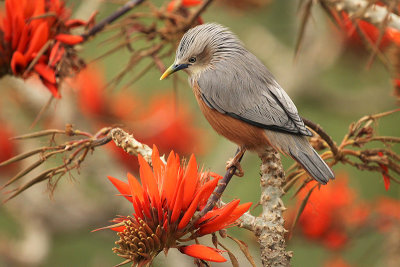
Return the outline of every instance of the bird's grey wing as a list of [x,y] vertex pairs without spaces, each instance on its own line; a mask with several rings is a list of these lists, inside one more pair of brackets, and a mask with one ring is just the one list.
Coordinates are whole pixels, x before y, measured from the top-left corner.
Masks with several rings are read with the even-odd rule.
[[208,106],[222,113],[262,128],[278,131],[310,136],[313,134],[305,127],[304,123],[298,114],[297,109],[294,104],[286,93],[279,85],[265,67],[262,65],[263,69],[257,72],[253,67],[260,68],[259,66],[240,66],[225,68],[221,66],[206,71],[201,74],[197,81],[202,94],[202,98]]

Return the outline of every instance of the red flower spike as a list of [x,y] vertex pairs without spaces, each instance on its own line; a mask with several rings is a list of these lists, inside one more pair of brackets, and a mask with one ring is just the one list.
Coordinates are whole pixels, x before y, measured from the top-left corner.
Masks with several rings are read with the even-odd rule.
[[[71,14],[62,0],[5,0],[5,13],[0,24],[0,30],[3,34],[3,41],[0,48],[6,68],[3,68],[3,72],[0,76],[11,71],[17,76],[24,76],[21,78],[26,79],[37,73],[41,76],[43,83],[54,96],[58,98],[60,97],[58,90],[59,83],[55,79],[56,75],[61,80],[72,72],[80,69],[82,65],[78,59],[73,48],[69,48],[70,57],[64,61],[60,60],[65,56],[63,49],[59,49],[61,53],[56,53],[57,57],[53,58],[57,49],[53,49],[54,42],[49,42],[61,33],[67,36],[60,36],[61,39],[68,39],[67,43],[75,43],[82,40],[82,37],[77,37],[67,38],[69,28],[65,25]],[[34,59],[36,63],[42,63],[43,67],[32,64]],[[47,14],[55,14],[55,16],[47,16]],[[57,67],[57,63],[64,65]],[[33,66],[28,70],[26,66]],[[52,63],[48,62],[51,57]],[[43,49],[46,44],[47,49]],[[41,58],[36,59],[37,55]],[[53,53],[52,57],[48,56]]]
[[128,184],[121,181],[113,177],[109,176],[108,177],[108,178],[111,182],[117,189],[128,201],[132,202],[131,192]]
[[[247,211],[251,203],[239,205],[239,200],[234,201],[221,208],[217,207],[198,220],[203,224],[191,222],[196,211],[201,210],[199,203],[206,201],[216,187],[221,176],[213,174],[217,178],[210,180],[210,173],[199,173],[194,155],[191,158],[187,166],[181,166],[178,155],[171,152],[167,162],[167,167],[159,158],[158,150],[155,146],[152,154],[153,170],[141,156],[139,157],[141,185],[132,175],[128,174],[129,188],[128,195],[132,195],[132,202],[135,212],[132,217],[127,217],[122,220],[125,228],[118,225],[112,225],[107,228],[116,228],[119,232],[120,239],[116,244],[120,247],[114,248],[114,252],[140,266],[148,263],[161,251],[166,251],[170,248],[179,248],[187,254],[191,256],[210,261],[221,262],[226,260],[221,256],[217,255],[220,251],[198,245],[185,247],[181,247],[181,241],[177,241],[184,236],[188,236],[189,241],[195,238],[232,225],[237,218]],[[121,193],[128,191],[127,184],[113,178],[109,178]],[[139,243],[142,242],[141,250],[137,251]],[[189,199],[187,192],[192,192]],[[186,200],[188,207],[184,207]],[[136,244],[135,247],[128,244]],[[154,240],[153,244],[150,239]]]
[[206,261],[217,262],[225,262],[227,261],[224,257],[220,255],[220,251],[203,245],[195,244],[194,245],[184,246],[182,246],[178,248],[181,253],[188,255],[195,258],[201,259]]
[[82,36],[78,35],[62,34],[58,34],[55,38],[56,40],[66,44],[69,45],[75,45],[80,43],[83,42],[84,38]]

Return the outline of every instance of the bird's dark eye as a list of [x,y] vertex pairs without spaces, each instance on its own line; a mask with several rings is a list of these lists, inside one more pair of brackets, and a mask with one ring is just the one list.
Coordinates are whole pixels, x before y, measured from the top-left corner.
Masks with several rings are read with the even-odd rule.
[[196,57],[193,57],[189,58],[189,63],[195,63],[196,61]]

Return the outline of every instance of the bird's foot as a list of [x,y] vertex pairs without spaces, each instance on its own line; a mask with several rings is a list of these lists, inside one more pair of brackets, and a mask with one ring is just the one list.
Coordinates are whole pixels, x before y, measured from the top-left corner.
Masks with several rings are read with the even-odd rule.
[[227,171],[229,168],[234,167],[236,168],[235,173],[235,175],[239,177],[243,177],[244,176],[244,172],[239,161],[235,158],[228,160],[226,166]]

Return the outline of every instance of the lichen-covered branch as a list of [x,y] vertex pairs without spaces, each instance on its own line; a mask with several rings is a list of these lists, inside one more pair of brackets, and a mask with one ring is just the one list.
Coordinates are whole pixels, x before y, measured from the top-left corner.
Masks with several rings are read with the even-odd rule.
[[271,147],[259,155],[262,161],[261,170],[261,182],[260,180],[261,192],[260,203],[262,207],[262,213],[257,218],[246,212],[241,218],[239,226],[254,232],[258,239],[260,245],[261,255],[263,266],[290,266],[290,261],[293,255],[291,251],[286,251],[286,244],[284,236],[286,232],[284,225],[283,211],[286,209],[281,198],[284,192],[282,189],[285,181],[285,175],[279,154]]
[[[142,155],[145,160],[149,163],[151,163],[151,161],[152,149],[148,146],[145,144],[143,144],[138,141],[131,135],[119,128],[114,128],[114,129],[110,131],[110,135],[116,146],[120,147],[126,152],[131,155],[133,155],[137,156],[138,154]],[[163,162],[165,163],[165,159],[162,157]]]

